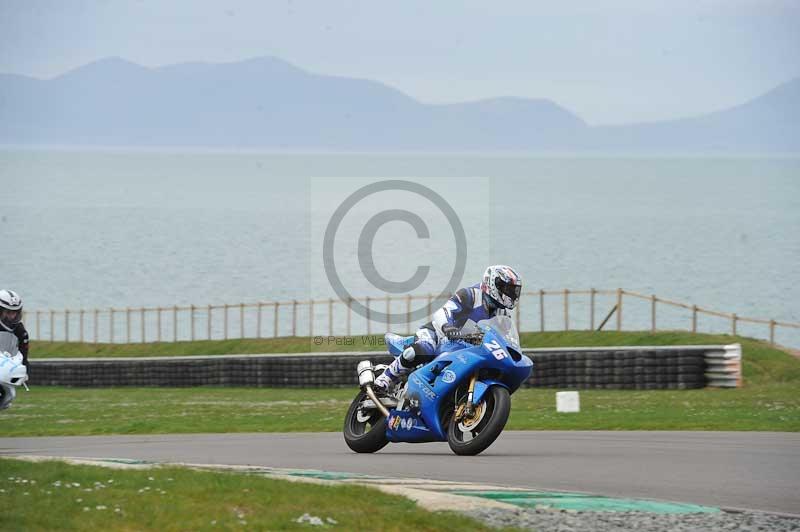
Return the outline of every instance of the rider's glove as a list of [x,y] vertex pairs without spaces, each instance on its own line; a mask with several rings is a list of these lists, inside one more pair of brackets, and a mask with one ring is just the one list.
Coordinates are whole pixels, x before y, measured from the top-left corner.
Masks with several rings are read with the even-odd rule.
[[442,326],[442,331],[445,336],[450,340],[459,334],[459,328],[454,325],[450,324],[446,324]]

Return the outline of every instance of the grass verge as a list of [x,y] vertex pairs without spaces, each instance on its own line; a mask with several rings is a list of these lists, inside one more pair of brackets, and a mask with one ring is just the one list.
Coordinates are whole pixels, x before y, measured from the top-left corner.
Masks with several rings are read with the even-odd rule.
[[[55,461],[33,463],[19,460],[0,459],[0,492],[4,508],[0,515],[0,530],[156,530],[160,531],[238,529],[263,530],[380,530],[391,531],[414,530],[490,530],[479,522],[453,513],[425,511],[403,497],[387,495],[369,488],[356,486],[328,486],[290,482],[237,473],[195,471],[183,468],[160,468],[141,470],[122,470],[91,466],[77,466]],[[316,526],[296,521],[305,513],[320,518],[324,524]]]
[[[0,414],[4,436],[196,433],[341,431],[344,413],[356,390],[338,388],[334,389],[172,388],[116,388],[92,389],[41,387],[22,394],[10,409]],[[512,395],[512,411],[507,427],[516,430],[733,430],[800,431],[800,397],[795,383],[779,383],[738,389],[709,389],[674,391],[581,390],[581,412],[573,414],[555,413],[555,389],[523,389]]]
[[[800,359],[759,341],[731,336],[681,333],[621,333],[560,332],[523,334],[523,345],[548,347],[615,345],[662,345],[743,343],[745,386],[739,389],[711,389],[672,391],[581,390],[581,412],[576,414],[556,414],[554,404],[554,389],[522,389],[513,396],[509,429],[654,430],[733,430],[800,431]],[[29,394],[21,390],[12,409],[0,413],[4,436],[188,433],[320,431],[340,431],[345,410],[355,393],[355,389],[339,389],[175,388],[71,388],[34,386]],[[271,346],[281,353],[308,347],[308,339],[279,339]],[[160,349],[170,349],[169,354],[196,354],[203,341],[183,345],[183,352],[174,344],[153,344]],[[220,352],[243,352],[248,340],[235,340],[226,345],[214,344]],[[105,348],[122,350],[105,354],[124,354],[138,345],[113,345]],[[249,345],[255,351],[264,352],[266,343]],[[78,349],[82,344],[65,344],[69,349]]]

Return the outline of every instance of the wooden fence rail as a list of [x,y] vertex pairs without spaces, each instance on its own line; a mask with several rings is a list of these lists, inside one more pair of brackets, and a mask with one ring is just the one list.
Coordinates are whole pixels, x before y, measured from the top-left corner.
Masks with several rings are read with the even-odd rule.
[[[24,312],[23,319],[32,318],[31,337],[40,340],[75,342],[152,342],[241,338],[257,338],[305,335],[369,334],[386,329],[413,331],[418,325],[410,319],[417,302],[423,302],[429,316],[433,310],[434,294],[400,296],[368,297],[350,300],[364,303],[366,316],[354,315],[351,306],[336,299],[267,301],[218,305],[91,309],[37,310]],[[626,322],[630,329],[657,331],[682,329],[696,332],[701,329],[699,320],[702,315],[727,321],[730,325],[706,332],[738,334],[742,324],[765,326],[762,337],[775,344],[777,330],[782,329],[800,330],[800,324],[772,319],[751,318],[623,289],[605,290],[592,288],[588,290],[543,290],[523,293],[514,317],[520,331],[552,331],[595,330],[597,316],[604,317],[600,329],[614,316],[613,327],[620,332]],[[659,311],[669,307],[689,312],[684,321],[676,322],[677,318],[665,319]],[[631,299],[649,303],[649,313],[631,307]],[[381,304],[388,320],[378,322],[374,316],[375,312],[381,310]],[[553,312],[552,306],[554,299],[561,312]],[[800,345],[800,334],[796,334],[797,341],[790,342]],[[395,320],[404,318],[406,322],[398,325]],[[121,313],[125,317],[122,324],[118,318]],[[91,319],[85,319],[86,312],[91,314]],[[585,322],[585,328],[576,322]]]

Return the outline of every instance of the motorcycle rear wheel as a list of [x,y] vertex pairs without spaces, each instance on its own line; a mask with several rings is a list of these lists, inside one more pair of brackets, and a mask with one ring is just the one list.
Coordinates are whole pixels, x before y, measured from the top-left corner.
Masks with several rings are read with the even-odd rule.
[[376,409],[370,412],[365,420],[363,411],[359,418],[359,405],[368,397],[364,391],[360,391],[351,404],[345,417],[343,431],[344,438],[349,448],[358,453],[373,453],[381,449],[389,443],[386,434],[386,418]]
[[[475,406],[477,414],[472,422],[466,420],[457,421],[455,414],[450,418],[448,426],[448,443],[454,454],[471,456],[479,454],[491,445],[503,430],[510,414],[510,395],[507,389],[501,386],[495,385],[490,387],[480,404]],[[464,404],[464,397],[456,408]]]

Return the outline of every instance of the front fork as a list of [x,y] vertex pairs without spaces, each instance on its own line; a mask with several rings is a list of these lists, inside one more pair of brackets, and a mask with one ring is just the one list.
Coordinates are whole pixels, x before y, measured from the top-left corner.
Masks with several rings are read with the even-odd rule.
[[474,408],[473,401],[474,391],[477,380],[477,372],[471,376],[467,396],[467,401],[464,409],[461,413],[461,415],[457,415],[457,421],[459,421],[465,417],[468,417],[474,415]]

